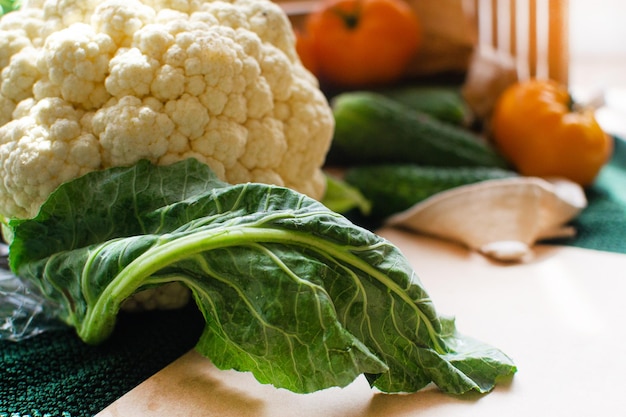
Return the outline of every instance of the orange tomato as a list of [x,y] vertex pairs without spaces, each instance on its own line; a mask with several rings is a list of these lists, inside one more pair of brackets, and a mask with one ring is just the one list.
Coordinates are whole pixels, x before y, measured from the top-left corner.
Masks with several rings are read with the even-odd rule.
[[555,176],[567,178],[584,186],[592,184],[602,167],[608,162],[613,150],[613,139],[598,125],[593,109],[577,109],[565,87],[551,80],[533,80],[517,82],[503,92],[495,106],[491,121],[492,135],[495,145],[522,175],[545,177]]
[[313,46],[312,37],[308,35],[308,33],[298,29],[294,29],[296,38],[296,50],[301,61],[303,65],[313,73],[316,74],[318,71],[318,67],[317,60],[313,52]]
[[420,23],[412,8],[402,0],[323,0],[317,9],[309,15],[305,23],[305,35],[300,37],[307,41],[308,45],[302,46],[300,51],[313,64],[313,68],[309,68],[321,81],[339,87],[350,87],[382,84],[392,82],[402,77],[408,64],[417,51],[421,41]]

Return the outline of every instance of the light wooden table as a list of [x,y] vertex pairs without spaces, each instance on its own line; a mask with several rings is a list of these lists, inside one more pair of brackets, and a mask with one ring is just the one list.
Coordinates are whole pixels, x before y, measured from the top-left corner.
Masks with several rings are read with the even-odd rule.
[[343,417],[494,416],[566,416],[570,417],[615,416],[626,410],[626,364],[624,323],[626,319],[626,256],[568,247],[537,246],[534,259],[525,264],[511,265],[498,264],[453,244],[386,228],[379,232],[398,246],[410,260],[441,314],[455,315],[459,331],[496,346],[512,357],[519,369],[516,375],[487,395],[449,396],[431,387],[414,394],[390,395],[371,390],[363,377],[344,389],[331,389],[307,395],[299,395],[258,383],[249,374],[218,370],[206,359],[193,352],[187,354],[143,383],[103,411],[98,417],[134,416],[241,417]]

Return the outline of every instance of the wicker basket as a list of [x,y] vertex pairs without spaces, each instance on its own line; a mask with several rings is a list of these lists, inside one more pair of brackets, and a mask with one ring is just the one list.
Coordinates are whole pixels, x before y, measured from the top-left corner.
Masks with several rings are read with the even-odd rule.
[[518,74],[521,79],[530,77],[545,78],[551,78],[564,84],[568,84],[569,68],[568,20],[568,0],[470,0],[468,10],[472,15],[478,29],[479,37],[478,42],[482,44],[489,44],[516,57]]

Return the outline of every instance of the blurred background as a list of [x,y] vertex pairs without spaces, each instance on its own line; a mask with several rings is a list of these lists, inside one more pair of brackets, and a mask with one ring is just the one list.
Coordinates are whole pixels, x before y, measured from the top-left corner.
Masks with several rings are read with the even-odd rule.
[[[548,31],[558,38],[556,49],[562,40],[569,45],[569,61],[561,61],[557,53],[554,62],[558,68],[554,74],[557,79],[564,78],[568,80],[570,89],[578,101],[590,103],[598,107],[597,118],[606,130],[615,135],[626,138],[626,0],[527,0],[461,0],[467,9],[475,13],[477,9],[505,11],[503,16],[508,16],[511,7],[523,8],[525,4],[533,4],[534,8],[544,10],[551,9],[558,10],[556,20],[561,14],[560,10],[565,10],[563,18],[565,22],[552,20],[548,23],[545,18],[537,17],[538,26],[549,25],[550,29],[538,29],[537,37],[539,43],[546,42]],[[317,2],[313,0],[276,0],[289,8],[292,15],[299,16],[304,15]],[[493,33],[502,29],[498,24],[498,29],[489,27],[492,23],[489,10],[485,17],[479,24],[486,36],[479,35],[480,44],[491,44],[498,36]],[[433,8],[444,12],[459,0],[430,1],[422,0],[406,0],[418,9],[428,4],[432,5],[428,11],[435,15]],[[503,18],[504,34],[500,33],[501,40],[510,41],[510,33],[507,34],[508,20]],[[442,22],[437,21],[435,27]],[[566,69],[559,69],[560,65]]]
[[569,9],[570,65],[570,85],[575,96],[583,100],[592,100],[601,105],[597,115],[600,123],[611,133],[626,139],[626,0],[570,0]]

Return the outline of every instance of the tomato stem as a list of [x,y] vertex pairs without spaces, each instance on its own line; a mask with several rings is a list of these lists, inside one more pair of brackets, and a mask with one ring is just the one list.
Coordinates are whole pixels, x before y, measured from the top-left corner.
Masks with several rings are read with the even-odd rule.
[[574,111],[579,107],[575,101],[571,93],[568,92],[568,96],[567,107],[570,113]]
[[335,13],[343,22],[347,29],[352,30],[356,29],[358,27],[361,17],[362,1],[356,2],[353,10],[343,10],[339,7],[334,8]]
[[359,17],[355,14],[346,14],[342,16],[344,22],[349,29],[355,29],[358,25]]

